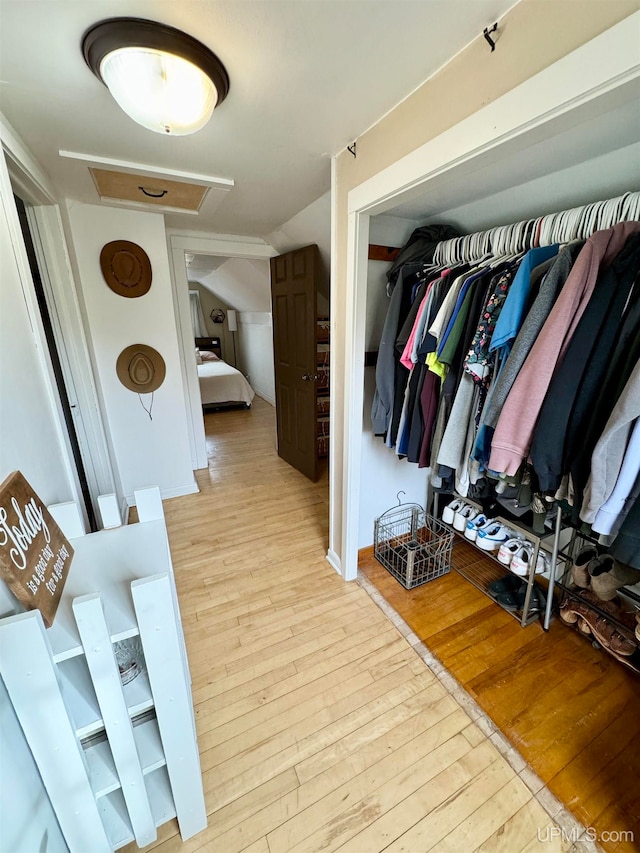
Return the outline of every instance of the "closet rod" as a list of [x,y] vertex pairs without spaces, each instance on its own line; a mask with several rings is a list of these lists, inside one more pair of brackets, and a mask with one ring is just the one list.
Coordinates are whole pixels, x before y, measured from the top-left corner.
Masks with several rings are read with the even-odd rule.
[[608,228],[623,221],[640,219],[640,192],[629,192],[617,198],[596,202],[579,207],[507,225],[497,226],[488,230],[443,241],[437,244],[433,257],[433,264],[439,266],[475,262],[490,256],[499,257],[521,254],[533,247],[567,242],[578,239],[586,239],[596,231]]

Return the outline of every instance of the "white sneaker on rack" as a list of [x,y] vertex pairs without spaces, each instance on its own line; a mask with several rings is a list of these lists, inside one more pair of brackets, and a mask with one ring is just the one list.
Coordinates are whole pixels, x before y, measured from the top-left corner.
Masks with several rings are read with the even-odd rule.
[[509,565],[516,554],[521,550],[523,543],[523,538],[517,536],[507,540],[500,545],[497,557],[498,561],[505,565]]
[[[521,548],[513,557],[510,564],[510,568],[513,573],[523,577],[528,576],[534,552],[534,547],[532,543],[526,541],[521,544]],[[535,573],[539,574],[543,572],[545,568],[545,554],[540,548],[537,559]]]
[[455,499],[443,508],[442,521],[449,525],[453,525],[455,513],[464,507],[466,503],[461,499]]
[[465,505],[460,510],[455,512],[453,524],[454,529],[460,532],[464,531],[468,522],[474,520],[477,515],[479,515],[479,510],[471,505]]
[[479,513],[474,519],[467,521],[464,533],[464,536],[471,541],[475,541],[476,539],[478,529],[487,524],[488,520],[484,513]]
[[492,524],[478,531],[476,539],[476,546],[482,550],[489,551],[497,551],[504,542],[513,537],[513,532],[507,527],[496,521]]

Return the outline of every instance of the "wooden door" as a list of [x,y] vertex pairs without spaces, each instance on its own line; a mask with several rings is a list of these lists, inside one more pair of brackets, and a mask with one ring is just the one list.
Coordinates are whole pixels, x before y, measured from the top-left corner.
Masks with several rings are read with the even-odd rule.
[[316,379],[316,294],[319,269],[319,254],[317,246],[313,245],[271,258],[271,277],[278,455],[311,480],[317,480],[319,473],[316,436]]

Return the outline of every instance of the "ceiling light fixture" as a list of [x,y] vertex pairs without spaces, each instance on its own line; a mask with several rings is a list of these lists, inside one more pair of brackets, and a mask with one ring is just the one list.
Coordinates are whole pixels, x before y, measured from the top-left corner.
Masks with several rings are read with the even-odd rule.
[[86,32],[82,41],[83,56],[93,73],[105,84],[120,107],[136,122],[153,131],[167,135],[184,135],[196,132],[208,122],[215,107],[223,101],[229,91],[229,77],[220,60],[205,45],[179,30],[153,21],[135,18],[113,18],[97,23]]

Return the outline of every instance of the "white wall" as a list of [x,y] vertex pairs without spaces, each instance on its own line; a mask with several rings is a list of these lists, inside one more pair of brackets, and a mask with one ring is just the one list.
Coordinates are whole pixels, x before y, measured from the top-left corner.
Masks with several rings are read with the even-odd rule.
[[262,312],[271,310],[269,261],[257,259],[230,258],[214,271],[200,280],[203,285],[226,302],[231,307],[239,311],[258,311]]
[[238,367],[249,379],[250,383],[257,394],[275,407],[275,382],[273,358],[273,341],[272,316],[270,312],[243,312],[238,315],[239,324],[236,339],[238,358]]
[[207,331],[207,335],[213,337],[219,337],[221,341],[222,355],[223,359],[233,365],[233,341],[231,333],[228,329],[228,323],[226,317],[223,323],[214,323],[211,319],[211,310],[221,308],[226,314],[230,307],[226,301],[212,293],[208,288],[196,281],[189,281],[189,290],[197,290],[200,295],[200,300],[204,315]]
[[317,244],[320,252],[320,280],[318,288],[318,306],[319,314],[329,314],[329,291],[331,248],[331,193],[327,192],[278,228],[265,238],[280,254],[312,244]]
[[[134,488],[157,484],[164,498],[197,491],[193,475],[186,417],[163,215],[90,205],[67,201],[73,246],[79,273],[96,373],[108,421],[108,425],[125,496],[132,503]],[[106,285],[99,266],[100,251],[105,244],[115,239],[127,239],[139,244],[150,257],[153,278],[150,290],[142,297],[130,299],[117,295]],[[163,385],[154,393],[152,421],[143,409],[138,395],[128,390],[118,379],[115,368],[117,357],[125,347],[137,343],[146,344],[158,350],[165,360],[167,372]],[[152,395],[144,395],[142,399],[148,409]]]
[[401,490],[405,492],[401,497],[402,502],[416,502],[425,508],[427,500],[429,469],[419,469],[417,465],[398,458],[395,451],[386,447],[382,438],[373,435],[371,427],[371,407],[375,385],[375,368],[365,368],[364,423],[361,457],[362,462],[358,542],[358,549],[373,545],[374,520],[384,512],[397,504],[396,494]]
[[[427,494],[428,471],[397,457],[395,452],[386,447],[381,437],[373,436],[371,424],[371,408],[375,386],[375,367],[365,368],[365,388],[363,418],[363,432],[358,547],[363,548],[373,544],[374,519],[396,504],[396,493],[401,490],[405,491],[402,502],[413,501],[425,506]],[[367,304],[365,350],[377,352],[389,301],[386,292],[386,273],[392,264],[379,261],[368,261]],[[415,221],[387,215],[371,217],[370,226],[370,244],[401,247],[419,223]]]
[[25,738],[3,683],[0,678],[0,766],[5,771],[0,774],[0,846],[3,851],[14,853],[67,853],[68,849]]

